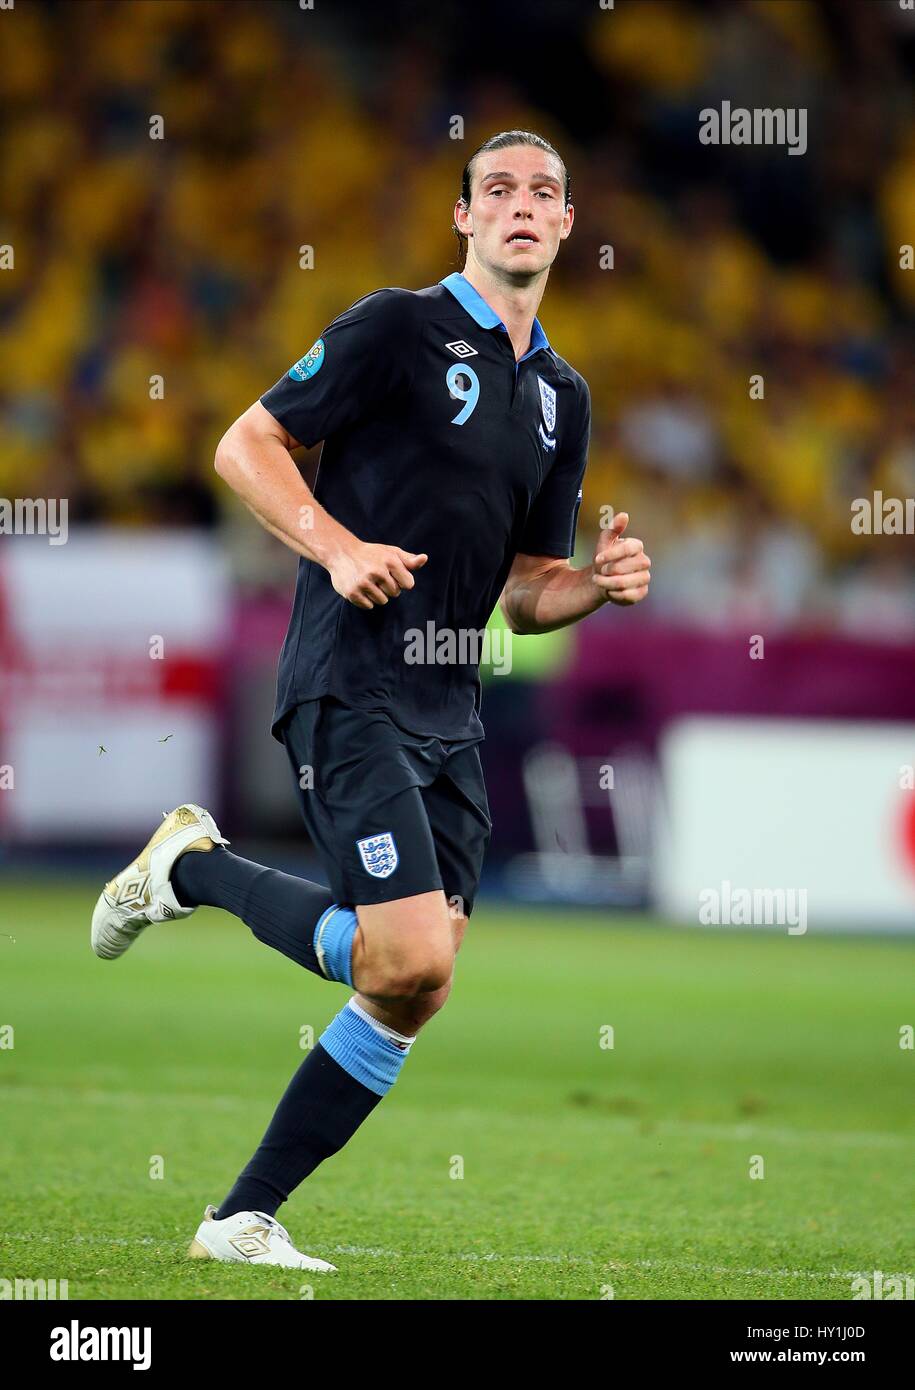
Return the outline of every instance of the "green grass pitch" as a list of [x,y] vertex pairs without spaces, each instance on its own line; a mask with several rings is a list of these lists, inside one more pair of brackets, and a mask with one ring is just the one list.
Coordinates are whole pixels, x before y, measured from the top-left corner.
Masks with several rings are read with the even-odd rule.
[[[338,1264],[337,1276],[321,1276],[185,1260],[185,1252],[207,1201],[219,1202],[255,1146],[287,1081],[302,1059],[301,1028],[310,1024],[316,1037],[348,996],[345,988],[320,981],[257,942],[242,924],[210,909],[185,922],[152,928],[120,962],[98,962],[89,950],[88,923],[98,884],[0,884],[0,997],[0,1025],[14,1025],[14,1046],[0,1049],[0,1278],[68,1279],[70,1298],[211,1299],[709,1299],[850,1298],[855,1273],[913,1273],[908,1216],[915,1203],[913,1091],[915,1053],[900,1048],[900,1028],[913,1022],[914,941],[793,937],[756,929],[684,931],[636,918],[479,906],[461,951],[453,997],[416,1043],[395,1088],[346,1148],[319,1169],[277,1213],[300,1248]],[[614,1028],[613,1049],[599,1045],[605,1024]],[[764,1178],[749,1177],[756,1154],[764,1160]]]

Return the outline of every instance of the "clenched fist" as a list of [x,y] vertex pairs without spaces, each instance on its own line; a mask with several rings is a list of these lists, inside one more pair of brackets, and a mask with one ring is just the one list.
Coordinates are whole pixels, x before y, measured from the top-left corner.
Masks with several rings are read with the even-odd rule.
[[611,526],[601,534],[592,567],[592,582],[600,590],[605,601],[620,605],[632,605],[645,597],[648,591],[651,561],[644,551],[643,541],[633,538],[622,538],[629,521],[628,513],[620,512],[614,516]]
[[337,557],[327,567],[335,591],[356,607],[367,609],[386,604],[404,590],[413,588],[415,583],[412,572],[422,567],[429,560],[426,554],[413,554],[396,546],[358,542]]

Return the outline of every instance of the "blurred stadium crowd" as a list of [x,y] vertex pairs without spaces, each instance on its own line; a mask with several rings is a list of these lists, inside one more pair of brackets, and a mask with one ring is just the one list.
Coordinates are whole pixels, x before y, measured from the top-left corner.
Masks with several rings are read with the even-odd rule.
[[[381,285],[427,286],[457,266],[450,216],[465,158],[496,130],[526,126],[554,141],[570,167],[576,223],[554,269],[540,316],[552,343],[590,382],[594,404],[592,454],[579,535],[584,560],[603,503],[628,510],[654,559],[653,614],[718,626],[746,621],[904,638],[915,630],[911,537],[852,535],[850,502],[861,495],[915,495],[915,271],[900,269],[900,247],[915,239],[914,17],[890,2],[818,4],[816,0],[650,0],[526,5],[515,60],[504,46],[519,27],[484,5],[476,22],[445,5],[437,28],[399,27],[389,6],[347,31],[345,5],[319,17],[282,0],[82,0],[20,6],[0,16],[0,242],[15,246],[15,270],[0,274],[0,496],[68,496],[71,522],[223,528],[245,587],[288,589],[294,559],[238,511],[211,467],[216,440],[349,303]],[[791,157],[784,147],[713,147],[698,143],[699,111],[728,99],[735,105],[808,108],[808,152]],[[502,72],[461,62],[482,27]],[[764,375],[764,400],[750,399],[750,375]],[[164,139],[149,138],[150,116],[164,117]],[[151,400],[149,379],[161,373],[165,396]],[[303,245],[314,247],[314,269],[299,268]],[[453,115],[464,118],[464,139],[449,138]],[[600,268],[604,247],[613,247],[613,269]]]

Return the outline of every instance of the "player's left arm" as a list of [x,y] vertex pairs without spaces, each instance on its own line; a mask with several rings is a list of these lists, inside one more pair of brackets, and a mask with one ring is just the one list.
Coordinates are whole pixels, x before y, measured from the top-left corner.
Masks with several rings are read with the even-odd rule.
[[578,392],[568,430],[563,430],[558,455],[533,502],[515,547],[516,552],[499,601],[509,629],[517,634],[540,633],[564,627],[587,616],[608,602],[628,607],[644,598],[648,590],[651,563],[640,540],[623,535],[629,520],[628,513],[618,513],[601,533],[591,565],[576,570],[571,563],[591,435],[591,397],[585,379],[577,376]]
[[623,535],[629,520],[628,514],[621,512],[614,516],[610,527],[601,533],[592,563],[576,570],[567,559],[518,553],[515,557],[500,599],[501,610],[511,631],[519,635],[551,631],[578,621],[609,602],[621,606],[631,606],[645,597],[649,587],[651,561],[641,540]]

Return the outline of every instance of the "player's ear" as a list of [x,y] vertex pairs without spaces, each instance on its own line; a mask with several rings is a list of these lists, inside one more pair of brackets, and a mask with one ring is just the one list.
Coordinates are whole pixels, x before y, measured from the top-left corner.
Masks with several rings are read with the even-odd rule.
[[[465,200],[461,197],[457,201],[455,213],[459,210],[472,220],[472,214]],[[457,225],[457,217],[455,217],[455,225],[454,229],[461,235],[473,235],[472,232],[465,233],[461,232]]]

